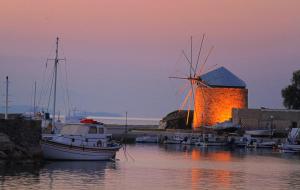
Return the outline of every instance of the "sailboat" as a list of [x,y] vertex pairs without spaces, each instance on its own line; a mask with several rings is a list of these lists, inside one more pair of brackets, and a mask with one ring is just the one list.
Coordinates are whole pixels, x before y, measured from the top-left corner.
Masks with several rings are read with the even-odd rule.
[[52,120],[49,114],[45,112],[44,118],[42,122],[43,126],[51,130],[50,134],[43,133],[42,137],[41,146],[43,155],[45,159],[60,160],[107,160],[114,159],[117,151],[122,147],[112,140],[112,134],[107,134],[103,123],[98,122],[91,119],[84,119],[77,123],[60,123],[59,125],[55,122],[56,108],[56,97],[57,75],[57,68],[58,64],[61,59],[58,58],[58,49],[59,38],[56,39],[56,55],[54,61],[54,88],[53,107]]
[[300,128],[292,128],[288,135],[288,138],[287,138],[285,143],[282,144],[281,148],[283,152],[292,152],[299,153],[300,151],[300,138],[299,131],[300,133]]

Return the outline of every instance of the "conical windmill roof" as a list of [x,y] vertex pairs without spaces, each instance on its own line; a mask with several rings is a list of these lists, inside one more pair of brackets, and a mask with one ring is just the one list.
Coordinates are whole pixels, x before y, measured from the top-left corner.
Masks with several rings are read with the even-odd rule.
[[246,83],[224,67],[221,67],[214,70],[200,76],[203,81],[208,85],[212,87],[223,87],[242,88],[246,88]]

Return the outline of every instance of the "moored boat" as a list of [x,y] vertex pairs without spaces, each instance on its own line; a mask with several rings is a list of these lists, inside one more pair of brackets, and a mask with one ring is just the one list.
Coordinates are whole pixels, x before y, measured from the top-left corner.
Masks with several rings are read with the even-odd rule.
[[51,135],[51,138],[43,138],[41,144],[43,155],[45,159],[60,160],[107,160],[114,159],[117,151],[122,147],[110,139],[112,139],[110,134],[106,134],[106,130],[102,124],[88,123],[77,123],[75,124],[65,124],[62,128],[59,133]]
[[138,137],[135,139],[136,143],[158,143],[158,136],[156,135],[146,135]]
[[212,134],[203,134],[202,140],[197,142],[195,145],[198,146],[206,147],[209,146],[224,146],[228,145],[228,142],[226,138],[217,136],[218,135]]
[[184,140],[184,138],[178,135],[175,135],[170,137],[166,136],[165,137],[165,138],[163,142],[165,144],[181,144]]
[[290,132],[289,133],[288,138],[287,138],[285,143],[283,143],[280,147],[283,152],[289,153],[291,152],[296,153],[300,153],[300,135],[299,137],[300,128],[292,128]]
[[245,134],[253,136],[272,136],[273,134],[273,130],[269,129],[258,129],[256,130],[247,130],[246,129]]

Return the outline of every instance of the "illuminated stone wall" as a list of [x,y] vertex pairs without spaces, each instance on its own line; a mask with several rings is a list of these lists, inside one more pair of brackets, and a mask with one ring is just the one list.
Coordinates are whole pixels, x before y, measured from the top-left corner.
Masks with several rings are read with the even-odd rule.
[[232,108],[248,108],[248,89],[236,88],[203,88],[197,87],[195,91],[195,98],[194,113],[193,128],[196,129],[202,126],[207,125],[209,126],[214,125],[219,122],[222,122],[232,118]]

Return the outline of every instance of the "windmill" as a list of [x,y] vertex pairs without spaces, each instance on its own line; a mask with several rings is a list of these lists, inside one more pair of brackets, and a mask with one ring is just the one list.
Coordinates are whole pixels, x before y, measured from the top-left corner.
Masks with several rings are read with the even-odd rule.
[[[189,58],[187,54],[183,49],[182,51],[182,55],[184,56],[187,63],[189,67],[189,71],[188,75],[181,77],[173,76],[168,78],[175,79],[187,80],[187,82],[184,87],[186,88],[189,87],[189,89],[179,109],[179,111],[183,110],[186,105],[188,104],[186,123],[187,126],[189,124],[190,110],[192,109],[192,105],[195,105],[195,87],[197,87],[201,89],[202,99],[203,97],[203,102],[205,102],[205,96],[204,96],[202,88],[212,88],[204,82],[201,78],[202,73],[203,74],[205,66],[212,51],[214,47],[212,46],[204,57],[203,63],[199,65],[201,57],[203,53],[202,52],[205,39],[205,34],[203,34],[202,37],[198,53],[196,54],[197,58],[195,62],[194,63],[193,56],[193,38],[191,35],[190,40],[190,54]],[[194,120],[196,119],[195,118],[199,117],[199,114],[197,110],[194,110]],[[202,117],[204,117],[204,113],[202,113]],[[212,66],[215,67],[216,65]]]

